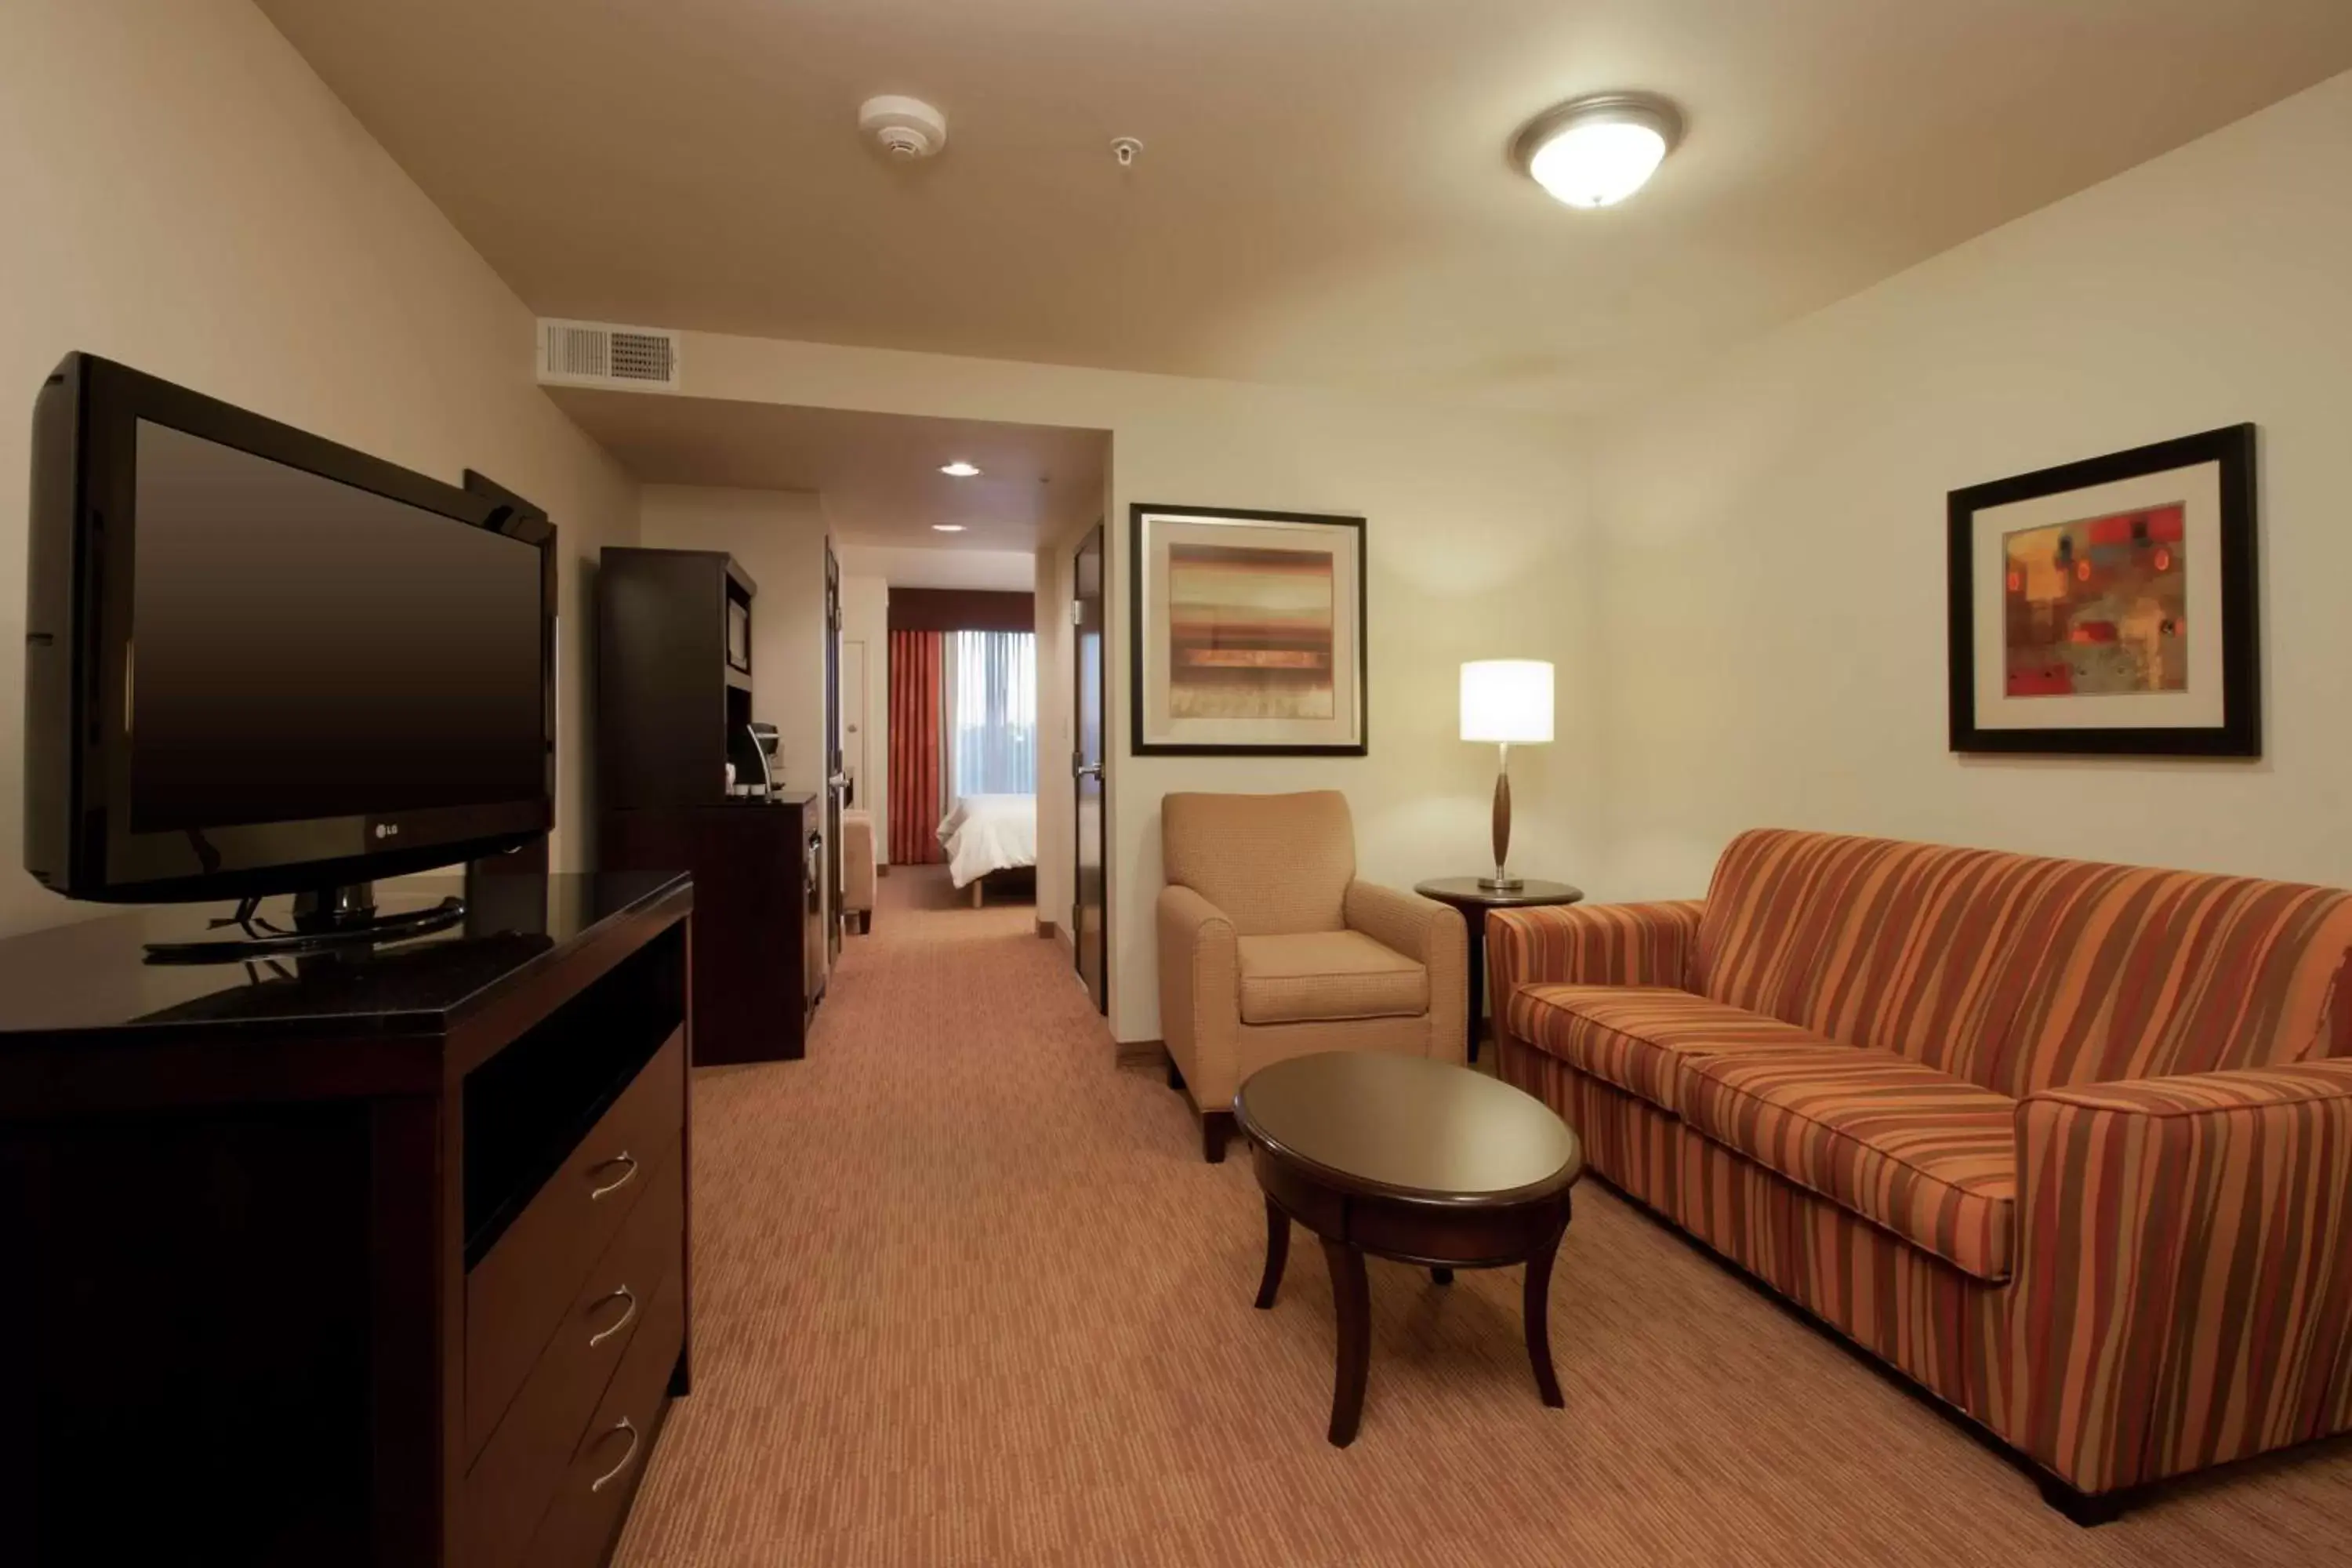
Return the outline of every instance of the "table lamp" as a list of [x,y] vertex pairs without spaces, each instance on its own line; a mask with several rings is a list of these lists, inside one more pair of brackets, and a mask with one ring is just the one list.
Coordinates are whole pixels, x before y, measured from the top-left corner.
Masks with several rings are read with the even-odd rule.
[[1492,826],[1495,874],[1478,879],[1481,889],[1507,892],[1520,889],[1525,884],[1507,873],[1507,855],[1510,829],[1508,753],[1512,744],[1549,743],[1554,737],[1554,666],[1547,660],[1497,659],[1465,662],[1460,668],[1460,736],[1463,741],[1496,743],[1499,748],[1498,772],[1493,800]]

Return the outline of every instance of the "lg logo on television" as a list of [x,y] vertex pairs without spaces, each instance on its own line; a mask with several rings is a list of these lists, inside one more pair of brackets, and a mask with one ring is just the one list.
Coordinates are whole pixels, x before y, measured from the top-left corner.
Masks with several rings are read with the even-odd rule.
[[397,836],[400,827],[395,824],[377,824],[373,829],[374,837],[383,839]]

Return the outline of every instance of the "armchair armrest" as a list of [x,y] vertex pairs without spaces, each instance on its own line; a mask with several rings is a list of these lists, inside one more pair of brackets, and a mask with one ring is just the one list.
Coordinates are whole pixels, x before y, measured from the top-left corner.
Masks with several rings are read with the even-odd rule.
[[1197,891],[1180,885],[1163,886],[1157,901],[1159,984],[1163,1039],[1198,1109],[1205,1112],[1227,1111],[1239,1085],[1238,959],[1235,931],[1231,920]]
[[2050,1089],[2018,1106],[2020,1263],[2010,1315],[2004,1401],[2016,1442],[2081,1492],[2100,1493],[2323,1435],[2347,1425],[2342,1375],[2352,1356],[2352,1058]]
[[1467,942],[1463,921],[1454,910],[1433,900],[1373,883],[1351,880],[1343,896],[1343,919],[1350,929],[1423,964],[1429,983],[1429,1054],[1443,1059],[1459,1059],[1465,1047],[1467,999]]

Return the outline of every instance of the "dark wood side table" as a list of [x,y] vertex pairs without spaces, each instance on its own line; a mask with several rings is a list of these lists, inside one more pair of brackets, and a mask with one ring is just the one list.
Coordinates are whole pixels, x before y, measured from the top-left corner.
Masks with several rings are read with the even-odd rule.
[[1430,879],[1417,884],[1414,890],[1422,896],[1451,905],[1463,913],[1467,926],[1468,987],[1467,1059],[1475,1063],[1478,1058],[1486,975],[1484,953],[1486,914],[1490,910],[1575,904],[1584,898],[1581,890],[1569,884],[1528,879],[1517,889],[1505,891],[1482,887],[1475,876]]
[[1368,1377],[1370,1327],[1365,1254],[1428,1267],[1436,1284],[1450,1284],[1455,1268],[1525,1265],[1524,1331],[1539,1396],[1549,1407],[1563,1405],[1549,1351],[1548,1290],[1557,1249],[1570,1218],[1570,1190],[1583,1169],[1579,1138],[1547,1106],[1517,1089],[1455,1064],[1381,1053],[1338,1052],[1292,1058],[1261,1069],[1244,1083],[1234,1102],[1238,1125],[1251,1142],[1254,1167],[1265,1198],[1268,1247],[1256,1307],[1272,1308],[1285,1268],[1292,1220],[1315,1232],[1323,1244],[1338,1312],[1338,1354],[1328,1441],[1344,1448],[1358,1433]]

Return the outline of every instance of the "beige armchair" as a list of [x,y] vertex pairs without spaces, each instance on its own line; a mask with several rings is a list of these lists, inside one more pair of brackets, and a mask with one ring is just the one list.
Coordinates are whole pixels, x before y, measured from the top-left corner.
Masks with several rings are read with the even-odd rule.
[[1171,1087],[1186,1090],[1201,1119],[1205,1159],[1221,1162],[1233,1125],[1232,1100],[1243,1079],[1262,1066],[1292,1057],[1329,1050],[1378,1050],[1459,1061],[1465,1041],[1466,941],[1463,921],[1451,908],[1356,879],[1351,821],[1345,797],[1335,791],[1276,795],[1170,794],[1162,803],[1163,888],[1158,904],[1159,986]]

